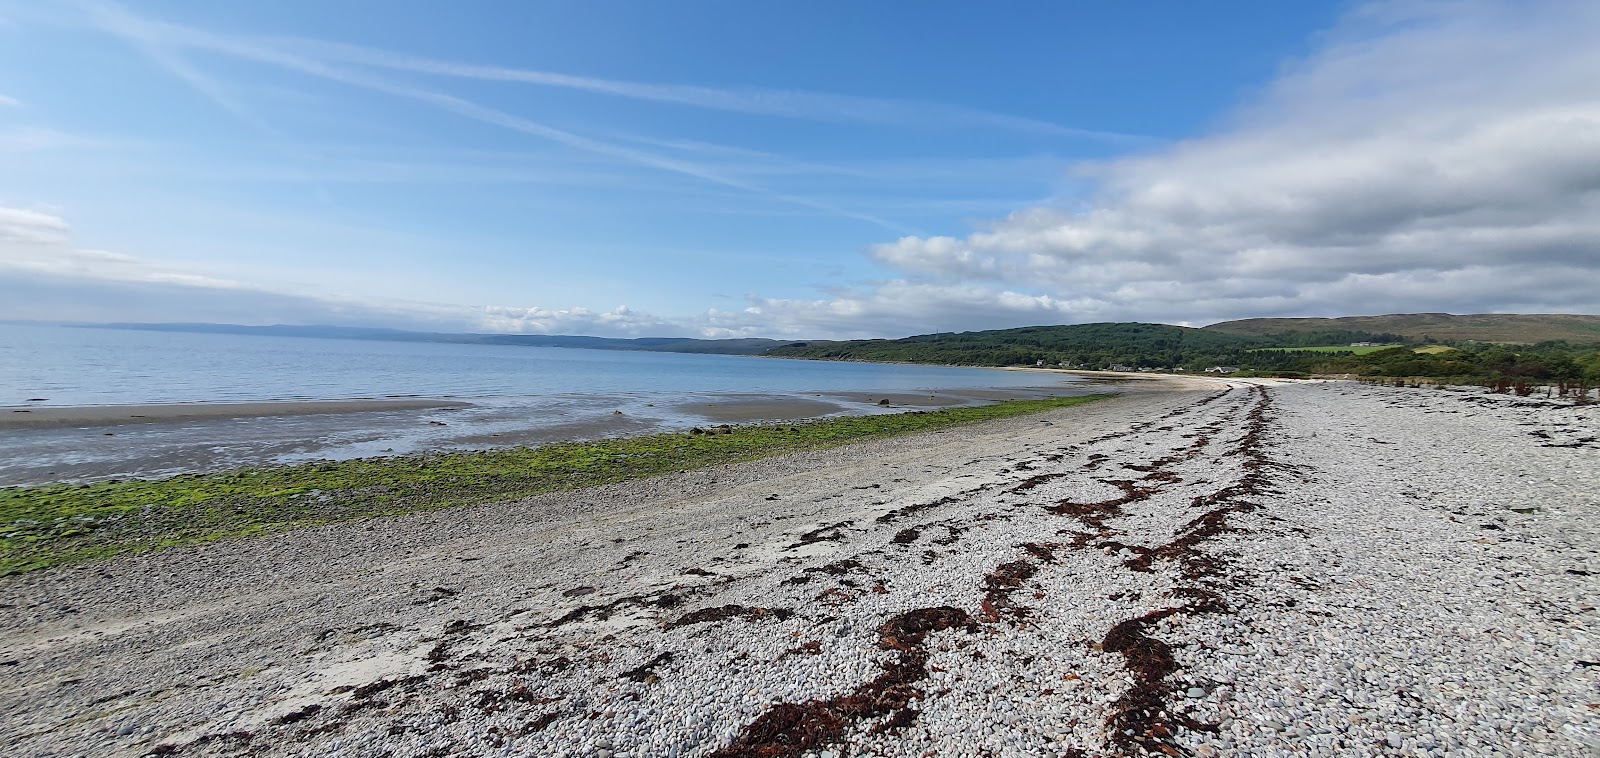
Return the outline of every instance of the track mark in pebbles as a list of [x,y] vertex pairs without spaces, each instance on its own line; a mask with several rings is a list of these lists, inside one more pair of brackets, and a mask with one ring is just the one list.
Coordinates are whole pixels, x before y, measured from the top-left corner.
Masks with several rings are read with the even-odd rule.
[[[1218,727],[1187,716],[1173,702],[1174,683],[1168,678],[1179,668],[1171,646],[1151,633],[1159,623],[1193,616],[1233,612],[1221,591],[1247,586],[1248,579],[1235,573],[1223,557],[1200,550],[1203,544],[1219,536],[1243,531],[1228,519],[1257,510],[1261,506],[1243,499],[1269,490],[1267,472],[1275,467],[1263,449],[1271,398],[1265,387],[1252,387],[1253,402],[1244,420],[1244,433],[1223,456],[1242,456],[1241,475],[1235,483],[1194,498],[1190,506],[1211,508],[1178,528],[1172,540],[1155,548],[1124,546],[1136,554],[1123,565],[1134,571],[1152,572],[1157,561],[1175,564],[1182,583],[1165,593],[1170,597],[1190,599],[1188,603],[1154,610],[1115,624],[1100,643],[1103,652],[1120,655],[1134,683],[1113,702],[1106,724],[1111,748],[1120,756],[1187,755],[1177,738],[1180,729],[1213,732]],[[1106,521],[1123,515],[1119,503],[1114,511],[1095,511],[1090,526],[1104,530]]]
[[[884,662],[880,676],[839,697],[775,705],[746,726],[730,745],[711,754],[716,758],[797,756],[812,750],[843,743],[854,723],[887,716],[871,730],[875,733],[910,725],[917,715],[908,705],[923,695],[909,685],[926,677],[927,653],[922,647],[926,631],[960,625],[976,630],[975,620],[959,609],[945,607],[904,613],[881,626],[879,647],[902,651],[898,660]],[[1179,587],[1170,594],[1191,599],[1191,603],[1154,612],[1115,625],[1102,644],[1104,651],[1122,654],[1136,683],[1115,703],[1116,711],[1106,722],[1113,731],[1109,747],[1123,754],[1134,754],[1148,746],[1165,753],[1177,749],[1171,739],[1177,728],[1206,729],[1210,726],[1183,716],[1169,716],[1165,702],[1171,691],[1165,678],[1178,667],[1167,644],[1145,633],[1149,625],[1173,615],[1221,610],[1221,596],[1202,588]],[[1126,467],[1144,474],[1143,478],[1103,480],[1123,493],[1118,497],[1083,503],[1063,500],[1047,508],[1048,512],[1073,518],[1104,536],[1114,533],[1108,523],[1126,515],[1123,507],[1144,501],[1182,479],[1164,469],[1199,456],[1222,427],[1220,422],[1195,434],[1189,443],[1162,459]],[[982,578],[979,621],[1023,624],[1032,610],[1011,599],[1045,565],[1057,564],[1056,550],[1084,546],[1082,537],[1071,546],[1048,542],[1029,542],[1019,545],[1028,556],[999,564]],[[1172,542],[1159,548],[1124,546],[1143,562],[1195,553],[1197,544],[1224,531],[1226,514],[1220,509],[1189,522]],[[891,511],[876,519],[882,525],[927,508],[967,503],[969,497],[949,496],[937,500]],[[1005,489],[1006,494],[1024,494],[1070,474],[1045,472],[1035,473]],[[890,542],[907,545],[921,538],[924,528],[900,530]],[[1099,469],[1111,457],[1098,453],[1088,456],[1087,470]],[[969,519],[969,523],[1012,518],[1010,514],[987,513]],[[949,538],[933,542],[953,543],[965,528],[946,522]],[[815,572],[839,573],[825,567],[806,569],[805,579]],[[1223,396],[1220,392],[1201,401],[1196,408]],[[928,550],[923,563],[930,563],[937,555]],[[1072,747],[1067,754],[1085,754]],[[829,602],[826,592],[817,599]],[[1032,466],[1013,469],[1027,472]]]
[[[1149,463],[1125,466],[1144,475],[1137,479],[1099,480],[1121,491],[1121,495],[1094,502],[1059,501],[1045,509],[1052,514],[1072,518],[1096,533],[1079,535],[1072,543],[1033,541],[1017,545],[1025,554],[997,565],[981,577],[978,618],[951,606],[911,611],[894,617],[879,628],[879,648],[900,651],[898,658],[881,663],[879,676],[839,696],[774,705],[743,728],[730,744],[710,754],[714,758],[786,758],[844,743],[858,723],[879,720],[869,731],[874,734],[910,726],[918,716],[911,703],[926,696],[912,685],[928,676],[925,639],[928,632],[961,626],[975,632],[979,622],[1027,628],[1033,610],[1012,598],[1046,567],[1059,564],[1058,551],[1112,545],[1133,555],[1124,566],[1149,573],[1157,561],[1179,563],[1185,580],[1216,579],[1226,565],[1199,552],[1202,542],[1233,529],[1226,517],[1246,508],[1230,500],[1262,486],[1258,481],[1200,498],[1215,507],[1179,528],[1170,542],[1154,548],[1110,542],[1114,522],[1129,515],[1125,508],[1148,500],[1183,480],[1165,469],[1200,456],[1226,424],[1226,420],[1201,428],[1185,445]],[[1118,755],[1182,754],[1174,738],[1178,729],[1210,730],[1214,727],[1172,710],[1170,675],[1179,668],[1170,645],[1152,634],[1155,624],[1173,617],[1227,610],[1220,593],[1199,585],[1175,587],[1166,594],[1187,603],[1146,613],[1114,625],[1099,645],[1106,654],[1120,655],[1134,683],[1114,701],[1107,721],[1107,750]],[[1010,520],[1011,513],[983,513],[941,523],[950,536],[934,543],[953,543],[962,532],[992,520]],[[1005,495],[1026,494],[1071,474],[1039,471],[1005,488]],[[884,514],[877,521],[886,525],[910,513],[945,505],[971,505],[970,497],[949,496]],[[1257,454],[1266,394],[1257,389],[1259,411],[1246,419],[1247,432],[1240,446]],[[809,569],[784,584],[799,583],[820,572],[840,577],[861,565],[852,559]],[[890,542],[911,545],[933,524],[899,531]],[[822,603],[854,602],[855,596],[836,588],[816,597]],[[1111,456],[1090,454],[1086,469],[1098,470]],[[972,651],[974,661],[1002,660]],[[1080,749],[1062,747],[1066,755],[1088,755]],[[932,563],[938,553],[926,551],[923,563]],[[1207,397],[1199,406],[1224,395]]]

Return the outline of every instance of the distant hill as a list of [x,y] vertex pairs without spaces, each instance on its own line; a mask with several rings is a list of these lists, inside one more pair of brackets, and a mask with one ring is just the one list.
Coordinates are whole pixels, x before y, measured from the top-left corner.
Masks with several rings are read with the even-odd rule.
[[794,342],[769,350],[766,354],[781,357],[993,366],[1046,364],[1098,368],[1120,365],[1132,367],[1164,367],[1237,358],[1252,348],[1274,346],[1278,343],[1264,339],[1161,324],[1135,323],[1099,323],[1061,326],[1043,326],[972,332],[926,334],[899,339]]
[[[1581,330],[1532,332],[1526,325],[1571,322],[1580,326],[1600,320],[1595,317],[1509,316],[1478,322],[1478,341],[1456,341],[1454,349],[1417,350],[1423,336],[1446,339],[1431,332],[1412,332],[1416,324],[1441,324],[1453,319],[1484,319],[1438,315],[1326,319],[1262,319],[1221,324],[1204,329],[1142,323],[1106,323],[922,335],[895,340],[797,341],[770,350],[766,355],[797,358],[925,363],[983,366],[1041,366],[1080,369],[1180,369],[1192,372],[1219,367],[1285,376],[1333,375],[1377,377],[1443,377],[1456,382],[1564,382],[1600,380],[1600,337]],[[1554,334],[1574,335],[1572,342],[1526,346],[1495,344],[1482,339],[1488,335],[1533,341]],[[1495,333],[1483,328],[1496,321],[1505,326],[1523,326],[1520,331]],[[1393,347],[1351,348],[1353,342],[1377,343]],[[1232,333],[1222,329],[1231,325],[1260,333]]]
[[470,344],[487,344],[639,351],[755,355],[785,342],[777,340],[752,338],[708,340],[688,338],[635,338],[629,339],[563,335],[440,333],[357,327],[279,325],[262,326],[199,323],[97,323],[93,324],[70,324],[76,326],[132,330],[313,338]]
[[1422,313],[1330,318],[1259,318],[1223,322],[1203,327],[1206,331],[1246,336],[1264,337],[1297,333],[1345,330],[1396,335],[1412,341],[1438,340],[1528,344],[1554,340],[1565,340],[1576,343],[1600,341],[1600,315],[1525,314],[1485,314],[1455,315],[1443,313]]

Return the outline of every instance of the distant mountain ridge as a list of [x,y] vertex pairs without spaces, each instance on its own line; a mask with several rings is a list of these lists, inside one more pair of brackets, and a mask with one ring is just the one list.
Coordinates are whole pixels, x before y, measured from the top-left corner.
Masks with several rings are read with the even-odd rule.
[[686,353],[754,355],[786,343],[779,340],[752,338],[710,340],[672,337],[637,338],[609,338],[569,335],[491,334],[422,332],[382,328],[280,325],[258,326],[204,323],[75,323],[67,326],[151,331],[315,338],[466,344],[486,344]]
[[1303,332],[1344,330],[1393,334],[1412,340],[1466,341],[1528,344],[1554,340],[1565,340],[1576,343],[1600,341],[1600,315],[1538,314],[1478,314],[1418,313],[1328,318],[1260,318],[1226,321],[1202,327],[1207,331],[1257,337]]

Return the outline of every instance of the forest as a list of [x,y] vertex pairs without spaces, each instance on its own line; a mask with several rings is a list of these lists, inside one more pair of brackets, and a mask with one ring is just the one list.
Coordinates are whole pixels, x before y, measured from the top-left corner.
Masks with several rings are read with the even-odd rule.
[[[1229,367],[1260,374],[1454,378],[1477,381],[1501,378],[1530,381],[1600,381],[1600,342],[1578,343],[1557,340],[1526,344],[1408,340],[1398,335],[1345,330],[1301,331],[1262,335],[1243,335],[1168,325],[1140,323],[1101,323],[1065,326],[1046,326],[973,332],[928,334],[898,339],[793,342],[769,350],[764,354],[777,357],[980,366],[1038,366],[1092,370],[1137,370],[1197,372],[1214,367]],[[1395,346],[1362,354],[1329,349],[1360,342]]]

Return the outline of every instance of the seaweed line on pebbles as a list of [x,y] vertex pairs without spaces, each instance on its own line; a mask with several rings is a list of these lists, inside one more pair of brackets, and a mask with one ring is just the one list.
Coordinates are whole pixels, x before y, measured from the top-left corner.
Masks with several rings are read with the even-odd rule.
[[991,424],[496,506],[344,526],[6,578],[0,722],[15,755],[378,756],[546,755],[567,758],[729,758],[1314,755],[1587,755],[1600,741],[1600,644],[1600,475],[1596,449],[1565,444],[1600,435],[1600,407],[1520,406],[1501,396],[1326,383],[1156,380],[1105,403]]

